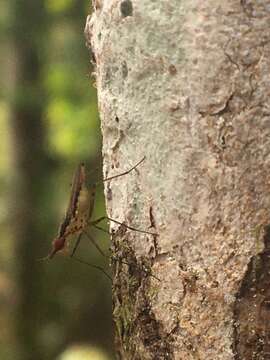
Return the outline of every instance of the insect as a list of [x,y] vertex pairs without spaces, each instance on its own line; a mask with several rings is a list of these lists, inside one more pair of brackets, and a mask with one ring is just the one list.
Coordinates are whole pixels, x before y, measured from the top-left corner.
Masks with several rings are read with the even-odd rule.
[[[95,241],[85,230],[90,226],[103,230],[96,225],[106,218],[108,220],[124,226],[128,229],[139,232],[154,235],[158,235],[151,232],[140,230],[122,223],[107,216],[103,216],[95,220],[91,220],[93,212],[96,188],[97,183],[89,187],[86,184],[86,173],[84,164],[80,164],[76,170],[73,179],[70,198],[67,210],[64,219],[60,225],[58,233],[52,244],[52,248],[49,254],[45,259],[52,259],[57,253],[65,248],[68,238],[73,235],[78,235],[76,243],[70,255],[72,258],[84,233],[92,242],[97,249],[104,255],[101,249]],[[145,159],[145,157],[138,162],[138,163],[128,170],[122,173],[103,179],[102,182],[105,182],[127,174],[138,167]],[[103,271],[100,267],[94,265],[90,265]]]

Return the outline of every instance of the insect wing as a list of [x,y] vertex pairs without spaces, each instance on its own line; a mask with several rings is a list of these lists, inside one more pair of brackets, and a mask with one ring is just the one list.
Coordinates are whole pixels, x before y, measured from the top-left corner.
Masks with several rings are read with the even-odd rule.
[[89,187],[89,206],[88,219],[90,219],[92,215],[94,208],[95,200],[96,188],[96,184],[93,184],[93,185]]
[[71,193],[69,204],[67,210],[66,215],[71,218],[75,216],[79,195],[82,187],[85,182],[86,177],[85,174],[85,168],[83,164],[80,164],[77,169],[74,175],[72,184]]
[[83,164],[80,164],[76,170],[74,174],[73,179],[70,198],[68,206],[65,217],[61,225],[60,224],[59,235],[63,236],[67,227],[70,223],[75,215],[79,196],[82,186],[85,181],[85,168]]

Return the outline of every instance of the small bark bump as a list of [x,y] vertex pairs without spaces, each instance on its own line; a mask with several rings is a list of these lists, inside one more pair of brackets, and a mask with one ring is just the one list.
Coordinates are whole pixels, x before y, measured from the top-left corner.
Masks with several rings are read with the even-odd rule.
[[133,14],[133,6],[131,1],[129,0],[126,0],[122,1],[120,5],[120,9],[122,17],[132,16]]

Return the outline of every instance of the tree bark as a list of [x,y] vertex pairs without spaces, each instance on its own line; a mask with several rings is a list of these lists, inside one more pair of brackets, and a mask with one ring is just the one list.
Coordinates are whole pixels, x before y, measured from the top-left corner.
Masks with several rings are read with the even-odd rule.
[[91,43],[96,63],[96,78],[103,137],[104,175],[108,176],[128,168],[145,155],[146,159],[137,171],[107,183],[105,190],[108,216],[142,229],[150,229],[160,235],[154,236],[136,233],[114,225],[113,248],[114,279],[113,298],[119,356],[123,359],[269,359],[270,301],[269,276],[270,237],[268,229],[270,222],[270,196],[268,174],[270,158],[270,25],[269,1],[176,0],[170,1],[108,0],[96,1],[94,14],[87,20],[86,29],[87,42]]

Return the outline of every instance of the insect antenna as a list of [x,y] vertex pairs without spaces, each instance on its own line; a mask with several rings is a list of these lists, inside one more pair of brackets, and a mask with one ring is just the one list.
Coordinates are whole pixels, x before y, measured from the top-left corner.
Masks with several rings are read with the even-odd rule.
[[104,183],[104,182],[120,177],[128,174],[132,171],[136,169],[146,158],[145,155],[139,162],[129,169],[122,173],[117,174],[106,178],[100,181],[96,182],[96,184]]

